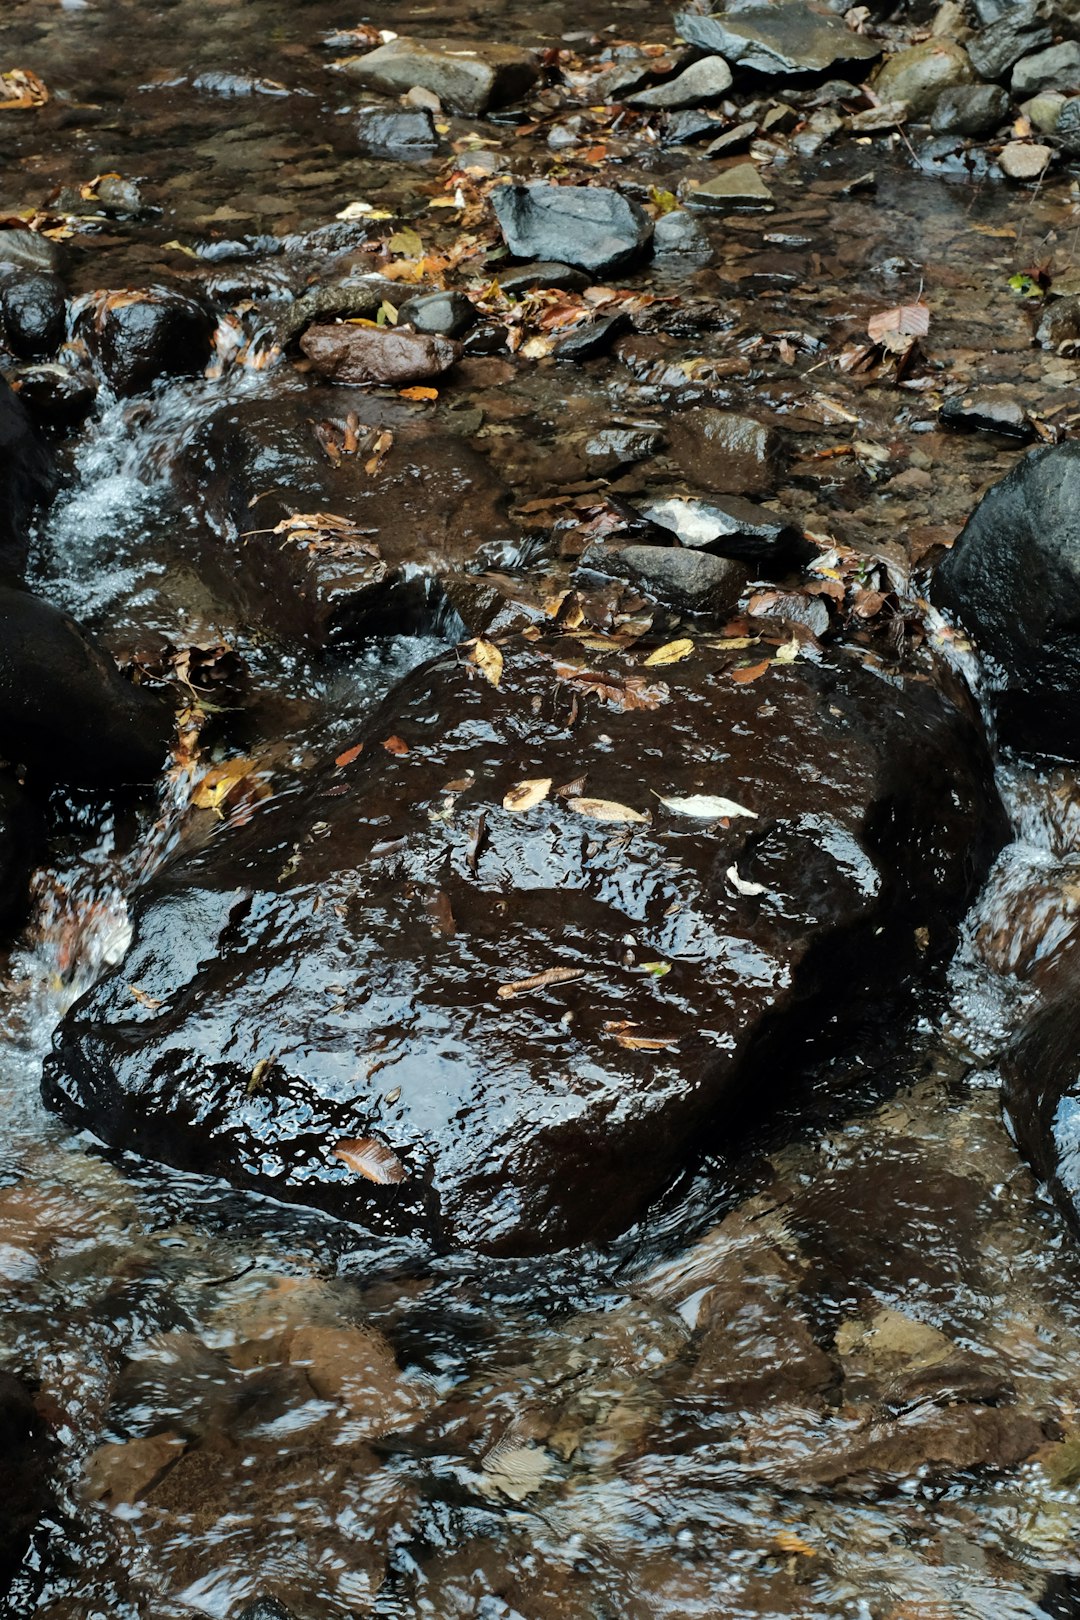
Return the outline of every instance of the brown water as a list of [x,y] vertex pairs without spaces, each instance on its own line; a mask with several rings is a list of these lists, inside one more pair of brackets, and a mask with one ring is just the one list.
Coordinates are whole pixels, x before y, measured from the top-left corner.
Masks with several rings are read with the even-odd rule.
[[[135,1620],[234,1615],[253,1595],[276,1594],[300,1620],[349,1615],[614,1620],[798,1616],[802,1620],[965,1620],[1078,1614],[1080,1263],[1074,1242],[1014,1151],[1000,1117],[993,1057],[1022,1006],[1031,956],[1073,925],[1063,890],[1076,866],[1077,791],[1067,776],[1002,775],[1016,831],[966,929],[944,1006],[930,1005],[903,1045],[813,1075],[737,1159],[716,1163],[616,1247],[519,1265],[390,1249],[333,1222],[103,1153],[44,1114],[36,1097],[41,1058],[60,1012],[126,943],[126,901],[176,836],[184,797],[124,811],[56,801],[55,868],[43,878],[40,915],[9,961],[0,1006],[0,1361],[33,1381],[57,1439],[58,1503],[7,1606],[13,1620]],[[1075,411],[1077,364],[1031,347],[1032,314],[1007,287],[1009,275],[1048,255],[1065,271],[1080,227],[1074,186],[1057,177],[1034,195],[920,172],[898,140],[803,157],[780,142],[770,176],[778,209],[715,226],[719,265],[655,286],[719,317],[661,333],[633,365],[613,360],[566,373],[543,362],[465,375],[445,405],[484,413],[491,459],[522,500],[562,489],[576,439],[613,418],[654,422],[709,362],[741,362],[707,397],[775,415],[797,449],[780,504],[903,577],[910,560],[955,533],[980,488],[1013,463],[1013,447],[941,434],[934,418],[942,384],[1007,383],[1043,421],[1063,425]],[[326,224],[354,200],[419,219],[451,160],[384,165],[348,152],[350,87],[328,69],[323,34],[361,19],[335,4],[9,0],[0,27],[0,65],[33,67],[55,91],[42,114],[0,114],[4,211],[24,210],[110,169],[139,180],[154,215],[79,231],[69,249],[76,290],[178,279],[200,266],[177,248],[218,234],[288,236]],[[338,734],[433,643],[408,642],[319,666],[253,632],[205,593],[184,549],[185,507],[169,465],[212,409],[294,387],[285,364],[170,385],[148,407],[106,406],[72,445],[69,482],[36,542],[38,588],[95,625],[119,654],[163,637],[230,640],[252,668],[254,748],[290,765]],[[874,312],[922,289],[933,313],[924,386],[905,390],[842,372],[825,359]],[[373,21],[591,50],[574,7],[378,5]],[[694,158],[630,133],[603,133],[620,179],[671,187]],[[587,24],[624,40],[669,39],[663,8],[603,1]],[[237,318],[258,331],[286,299],[288,251],[265,259],[266,292]],[[553,162],[546,138],[484,129],[530,173]],[[842,183],[873,167],[877,193],[843,196]],[[581,110],[552,90],[552,123]]]

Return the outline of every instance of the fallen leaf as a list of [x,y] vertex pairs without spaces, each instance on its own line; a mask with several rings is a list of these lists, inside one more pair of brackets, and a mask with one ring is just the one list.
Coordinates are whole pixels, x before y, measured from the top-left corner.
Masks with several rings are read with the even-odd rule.
[[333,1149],[334,1155],[350,1168],[377,1185],[394,1185],[406,1180],[406,1171],[398,1158],[388,1146],[374,1139],[341,1140]]
[[752,665],[733,669],[729,671],[732,680],[739,684],[747,684],[755,680],[765,673],[770,666],[770,662],[766,660]]
[[785,1529],[776,1533],[775,1540],[776,1546],[785,1553],[796,1554],[810,1558],[817,1557],[817,1551],[793,1531]]
[[694,650],[694,642],[688,638],[684,638],[667,643],[657,649],[643,660],[646,667],[650,667],[670,664],[678,662],[690,656]]
[[726,878],[740,894],[751,896],[760,895],[767,892],[766,886],[759,883],[741,878],[734,864],[726,870]]
[[361,742],[346,750],[335,759],[335,765],[340,768],[347,766],[356,760],[363,751],[364,744]]
[[661,804],[673,814],[696,819],[711,819],[744,817],[757,819],[758,813],[722,796],[706,795],[692,795],[684,797],[667,797],[655,794]]
[[223,805],[242,781],[256,772],[255,762],[249,758],[241,757],[210,768],[193,790],[191,802],[198,809],[209,809],[221,814]]
[[573,664],[557,663],[555,669],[557,677],[562,681],[586,693],[592,694],[615,707],[629,711],[641,709],[654,710],[663,705],[670,696],[669,688],[662,682],[650,684],[642,676],[632,675],[622,678],[599,674]]
[[595,798],[578,797],[567,800],[568,808],[578,813],[598,820],[625,823],[643,823],[649,820],[648,816],[618,802]]
[[671,970],[671,964],[664,961],[653,961],[651,962],[644,962],[640,964],[642,970],[647,973],[656,978],[660,978],[667,975]]
[[257,1092],[266,1076],[276,1061],[276,1057],[272,1055],[257,1060],[252,1069],[246,1090],[250,1096]]
[[405,228],[391,235],[387,243],[389,251],[402,257],[415,258],[421,255],[423,251],[422,239],[417,232],[409,228]]
[[421,386],[414,386],[399,390],[399,396],[407,400],[416,402],[437,400],[439,396],[439,389]]
[[139,1004],[150,1010],[155,1010],[164,1005],[162,1001],[152,996],[137,985],[129,984],[128,989],[130,993]]
[[399,757],[408,755],[410,751],[408,744],[398,736],[394,735],[384,740],[381,745],[388,753]]
[[505,983],[499,986],[497,993],[499,999],[510,999],[519,994],[546,987],[551,984],[566,983],[583,977],[585,970],[555,967],[522,980]]
[[20,110],[44,106],[50,99],[50,93],[46,85],[31,69],[14,68],[0,75],[0,110]]
[[615,1036],[617,1044],[626,1049],[635,1050],[651,1051],[668,1049],[678,1044],[677,1037],[653,1037],[637,1036],[627,1033],[620,1033]]
[[477,638],[470,657],[492,685],[498,689],[503,673],[504,659],[500,649],[493,643],[483,638]]
[[929,327],[930,313],[928,306],[920,302],[900,305],[871,317],[867,324],[867,333],[873,342],[881,344],[894,353],[905,353],[915,339],[926,335]]
[[553,779],[549,778],[525,779],[509,790],[503,800],[503,808],[516,813],[527,811],[546,799],[550,791]]
[[800,651],[800,644],[797,638],[793,636],[790,641],[780,646],[775,655],[774,661],[778,664],[790,664],[798,659]]

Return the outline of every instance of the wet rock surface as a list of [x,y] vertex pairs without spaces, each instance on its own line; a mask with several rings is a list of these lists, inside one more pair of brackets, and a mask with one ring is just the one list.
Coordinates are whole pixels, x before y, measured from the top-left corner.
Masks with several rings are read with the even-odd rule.
[[1008,740],[1018,748],[1075,756],[1080,740],[1075,715],[1076,695],[1080,688],[1080,644],[1076,628],[1080,611],[1080,582],[1075,571],[1080,550],[1080,446],[1070,444],[1030,451],[1011,474],[986,494],[934,577],[934,601],[958,618],[996,671],[990,696]]
[[346,70],[358,82],[389,93],[401,93],[419,86],[433,93],[448,109],[472,116],[519,99],[529,90],[539,75],[539,66],[533,53],[509,44],[486,43],[474,46],[460,41],[426,41],[397,39],[347,63]]
[[110,385],[120,396],[142,393],[162,376],[180,376],[201,371],[208,361],[214,322],[209,312],[193,300],[169,289],[155,287],[106,293],[83,317],[80,326],[86,345]]
[[5,379],[0,387],[0,583],[18,579],[24,571],[28,553],[28,528],[33,511],[50,498],[55,488],[56,476],[53,458],[38,433],[24,404]]
[[[761,685],[743,686],[704,645],[660,679],[622,657],[586,662],[575,641],[519,642],[426,666],[377,715],[357,759],[329,767],[298,797],[288,796],[146,897],[129,959],[67,1019],[45,1087],[51,1105],[116,1144],[373,1224],[487,1249],[538,1250],[618,1231],[683,1167],[697,1136],[748,1084],[756,1062],[793,1062],[781,1009],[812,1006],[842,976],[847,1000],[876,988],[873,955],[899,979],[915,969],[914,928],[925,925],[941,950],[998,833],[973,732],[931,688],[913,683],[882,709],[877,679],[841,656],[819,668],[774,664]],[[381,1143],[398,1169],[382,1190],[348,1163],[348,1143]],[[663,798],[639,746],[643,712],[664,717]],[[789,797],[793,770],[817,748],[812,797]]]
[[594,274],[607,274],[626,268],[641,258],[651,241],[653,225],[638,204],[607,188],[536,185],[497,188],[491,202],[510,251],[518,258],[558,260]]
[[321,374],[332,381],[345,384],[405,386],[439,378],[457,362],[461,351],[453,341],[445,337],[394,328],[360,327],[340,325],[311,325],[300,340],[301,349]]
[[48,1464],[45,1426],[26,1387],[8,1371],[0,1371],[0,1485],[5,1505],[0,1530],[0,1601],[4,1600],[26,1551],[34,1529],[50,1505],[51,1497],[48,1481]]
[[710,15],[686,10],[677,13],[674,21],[681,36],[691,43],[719,53],[731,63],[766,74],[822,73],[837,65],[871,61],[881,53],[873,42],[859,37],[838,18],[796,0],[783,0],[775,6],[748,4]]

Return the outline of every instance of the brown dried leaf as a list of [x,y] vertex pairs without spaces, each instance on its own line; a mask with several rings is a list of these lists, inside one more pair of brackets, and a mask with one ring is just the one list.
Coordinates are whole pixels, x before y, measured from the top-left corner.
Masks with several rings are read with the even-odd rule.
[[644,661],[645,667],[651,667],[671,664],[681,661],[690,656],[694,650],[694,642],[688,638],[682,638],[663,645],[650,654]]
[[384,750],[397,757],[402,757],[410,753],[409,745],[401,738],[395,735],[386,739],[381,743]]
[[617,1034],[615,1038],[618,1044],[625,1049],[650,1051],[665,1050],[677,1045],[678,1041],[676,1037],[653,1037],[637,1036],[623,1032]]
[[405,1181],[407,1172],[400,1161],[389,1147],[375,1139],[367,1138],[342,1141],[336,1144],[333,1150],[335,1156],[360,1175],[378,1185],[395,1185]]
[[623,710],[655,710],[668,701],[670,689],[662,682],[649,684],[641,675],[632,675],[622,678],[596,673],[572,664],[557,663],[554,668],[560,680],[586,693],[591,693],[613,706]]
[[346,750],[335,758],[335,764],[338,768],[342,768],[352,763],[363,752],[364,744],[361,742]]
[[137,985],[129,984],[128,989],[130,993],[139,1004],[150,1010],[155,1010],[164,1005],[162,1001],[152,996]]
[[643,823],[649,820],[649,816],[618,802],[596,798],[578,798],[567,799],[568,808],[577,813],[599,820],[624,823]]
[[494,643],[479,637],[474,643],[471,658],[492,685],[498,689],[503,673],[504,661],[500,650]]
[[765,673],[770,666],[769,661],[766,660],[758,663],[729,671],[732,680],[740,684],[746,684],[755,680]]
[[893,353],[905,353],[915,339],[926,335],[929,327],[930,313],[928,306],[920,302],[901,305],[871,317],[867,325],[867,333],[873,342],[882,344]]

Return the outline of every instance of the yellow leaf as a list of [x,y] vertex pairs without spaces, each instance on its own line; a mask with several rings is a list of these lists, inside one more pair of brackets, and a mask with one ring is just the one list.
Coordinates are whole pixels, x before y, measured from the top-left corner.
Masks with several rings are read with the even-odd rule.
[[223,804],[238,783],[255,771],[255,763],[249,758],[240,757],[209,769],[194,789],[191,802],[196,808],[220,811]]
[[389,238],[387,246],[392,253],[400,256],[412,258],[420,256],[424,250],[422,240],[418,233],[409,227],[395,233]]
[[439,392],[436,388],[421,386],[412,386],[399,391],[399,396],[407,400],[417,402],[438,400]]
[[676,663],[690,656],[694,650],[694,642],[686,637],[663,645],[650,654],[644,661],[645,666],[656,666]]
[[595,798],[572,798],[567,801],[568,808],[578,813],[598,820],[627,823],[643,823],[649,820],[648,816],[618,802]]
[[787,664],[792,663],[798,659],[800,650],[800,644],[797,638],[793,637],[790,641],[782,645],[775,654],[774,662],[778,664]]
[[811,1546],[792,1530],[783,1529],[776,1534],[775,1543],[780,1550],[787,1553],[796,1554],[811,1558],[817,1557],[817,1550]]
[[162,1001],[152,996],[137,985],[129,983],[128,988],[129,992],[139,1004],[150,1010],[156,1010],[163,1005]]
[[584,976],[584,969],[553,968],[519,981],[501,984],[497,992],[499,999],[510,999],[517,995],[528,991],[545,988],[549,985],[569,982]]
[[509,790],[503,800],[503,807],[511,812],[521,813],[533,808],[547,798],[551,788],[553,779],[549,777],[537,779],[525,779]]
[[504,665],[503,655],[495,644],[483,638],[478,638],[474,645],[471,658],[492,685],[497,688],[501,681]]
[[333,1150],[335,1156],[359,1174],[378,1185],[392,1185],[401,1183],[406,1177],[406,1171],[398,1158],[388,1146],[374,1139],[343,1140],[336,1144]]

